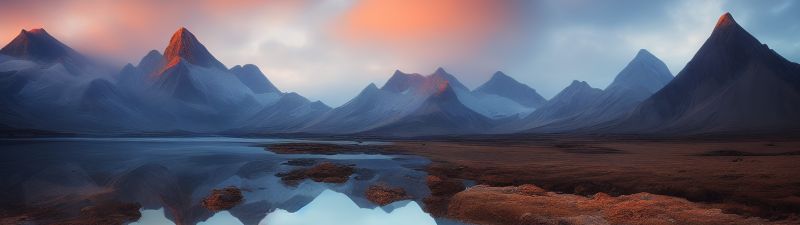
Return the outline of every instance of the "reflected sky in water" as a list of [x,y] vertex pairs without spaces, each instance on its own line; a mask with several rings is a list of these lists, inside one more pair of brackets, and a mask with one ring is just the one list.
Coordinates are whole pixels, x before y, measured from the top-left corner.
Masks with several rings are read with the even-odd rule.
[[[436,225],[436,221],[415,202],[411,201],[405,201],[393,203],[396,208],[390,212],[380,207],[370,208],[361,208],[346,195],[326,189],[310,203],[296,212],[291,212],[282,209],[278,209],[268,215],[257,224],[262,225],[304,225],[315,224],[338,225]],[[155,210],[142,210],[142,219],[128,225],[174,225],[174,223],[165,217],[163,208]],[[227,211],[220,211],[204,221],[197,223],[197,225],[244,225],[240,220]]]
[[[326,155],[308,154],[275,154],[260,146],[264,144],[291,142],[318,142],[302,140],[207,137],[203,138],[64,138],[0,140],[0,181],[0,206],[14,206],[35,208],[52,207],[65,213],[78,213],[84,205],[76,203],[84,199],[99,198],[128,203],[140,203],[142,216],[139,221],[131,224],[243,224],[250,225],[259,224],[282,225],[316,224],[335,225],[339,223],[348,225],[371,224],[389,225],[393,224],[416,225],[436,224],[433,218],[422,210],[421,200],[430,194],[425,182],[424,168],[431,162],[423,157],[404,155],[351,154]],[[299,159],[354,166],[355,172],[347,182],[339,184],[323,183],[305,180],[295,185],[284,184],[276,174],[304,167],[287,163]],[[211,212],[199,204],[213,189],[234,186],[242,190],[244,201],[227,211]],[[365,192],[374,183],[404,188],[413,199],[380,207],[366,199]],[[336,141],[349,144],[386,144],[378,142],[356,142]]]

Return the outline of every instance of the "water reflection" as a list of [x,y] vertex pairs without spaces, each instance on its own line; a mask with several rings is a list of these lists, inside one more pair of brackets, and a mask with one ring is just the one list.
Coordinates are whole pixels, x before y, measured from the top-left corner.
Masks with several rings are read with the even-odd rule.
[[362,208],[357,205],[349,198],[346,195],[328,190],[324,191],[310,203],[299,210],[295,212],[289,212],[285,210],[279,209],[271,213],[263,220],[258,224],[263,225],[297,225],[318,224],[323,223],[327,225],[407,225],[411,224],[420,225],[435,225],[436,223],[430,215],[424,212],[420,206],[415,202],[411,201],[407,201],[392,203],[397,205],[395,209],[389,212],[380,207],[371,208]]
[[140,210],[141,214],[141,218],[136,222],[130,223],[127,225],[174,225],[175,223],[170,220],[166,218],[163,207],[158,209]]
[[[361,208],[345,194],[329,190],[325,190],[312,201],[295,212],[291,212],[283,209],[278,209],[270,213],[257,224],[262,225],[304,225],[313,224],[340,225],[407,225],[411,224],[418,225],[436,225],[436,221],[428,214],[414,201],[404,201],[395,203],[385,208],[394,208],[390,212],[381,207],[369,208]],[[155,210],[141,210],[142,216],[140,220],[128,225],[174,225],[175,223],[166,218],[163,208]],[[220,211],[204,221],[197,223],[197,225],[244,225],[241,221],[228,211]]]
[[[24,213],[36,209],[51,209],[68,216],[79,216],[82,209],[93,204],[137,203],[141,205],[142,218],[136,224],[271,224],[318,224],[311,221],[323,221],[326,225],[337,220],[355,224],[435,224],[430,216],[422,211],[417,202],[429,194],[425,181],[424,167],[430,162],[426,159],[413,156],[371,155],[358,154],[326,155],[303,154],[281,155],[269,152],[256,144],[294,141],[300,140],[205,138],[196,141],[192,138],[163,138],[61,139],[0,140],[0,208],[0,212]],[[295,185],[286,185],[275,174],[301,168],[286,162],[297,159],[332,162],[356,167],[356,171],[347,182],[340,184],[320,183],[306,180]],[[234,186],[242,190],[245,201],[229,210],[213,213],[199,204],[213,189]],[[406,202],[379,208],[364,197],[367,187],[377,183],[403,188],[416,202]],[[27,217],[35,221],[42,218]]]

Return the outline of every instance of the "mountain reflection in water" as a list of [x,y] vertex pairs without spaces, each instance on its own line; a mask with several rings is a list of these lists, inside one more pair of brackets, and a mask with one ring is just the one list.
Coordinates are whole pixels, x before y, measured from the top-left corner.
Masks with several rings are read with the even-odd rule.
[[[25,216],[36,224],[45,224],[53,218],[29,217],[26,213],[36,209],[49,209],[69,218],[81,216],[81,210],[100,201],[141,204],[139,221],[130,224],[310,224],[321,221],[328,225],[337,221],[349,224],[436,224],[433,218],[422,210],[418,203],[430,193],[425,183],[427,159],[418,156],[349,154],[330,155],[298,154],[281,155],[266,151],[262,144],[286,142],[304,142],[300,140],[214,138],[59,138],[55,139],[30,139],[0,140],[0,181],[0,211],[13,216]],[[319,162],[330,162],[355,167],[355,172],[347,182],[339,184],[322,183],[306,180],[290,186],[274,175],[303,167],[286,163],[294,158]],[[212,190],[230,186],[239,187],[244,198],[243,202],[228,210],[213,212],[201,206],[201,202]],[[372,184],[384,184],[405,189],[413,199],[380,207],[366,199],[365,192]]]
[[[421,225],[435,225],[436,221],[428,214],[414,201],[403,201],[394,203],[390,206],[395,210],[386,210],[380,207],[370,208],[362,208],[355,204],[347,195],[333,191],[325,190],[311,202],[294,213],[282,209],[278,209],[268,215],[257,224],[262,225],[304,225],[313,224],[340,225],[406,225],[410,224]],[[156,224],[171,225],[175,224],[164,216],[163,208],[156,210],[142,210],[142,218],[138,221],[128,225],[151,225]],[[205,221],[201,221],[196,225],[240,225],[244,223],[227,211],[222,211],[215,214]]]

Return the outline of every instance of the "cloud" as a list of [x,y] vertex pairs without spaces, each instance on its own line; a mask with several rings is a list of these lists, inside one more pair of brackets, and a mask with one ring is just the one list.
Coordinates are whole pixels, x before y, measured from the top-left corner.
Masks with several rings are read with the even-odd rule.
[[483,46],[497,36],[502,34],[516,22],[512,18],[512,4],[488,0],[439,0],[435,1],[419,0],[364,0],[357,3],[340,18],[334,28],[334,35],[347,43],[361,46],[365,43],[377,45],[396,52],[412,51],[426,53],[418,55],[443,55],[439,57],[451,57],[455,55],[476,54],[470,50],[476,50],[473,46]]

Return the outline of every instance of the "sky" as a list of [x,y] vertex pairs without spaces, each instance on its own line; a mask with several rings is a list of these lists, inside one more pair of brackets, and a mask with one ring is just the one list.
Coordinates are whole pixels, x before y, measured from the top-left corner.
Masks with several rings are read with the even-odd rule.
[[151,49],[163,51],[172,33],[185,26],[226,66],[256,64],[278,88],[285,92],[297,92],[312,100],[320,100],[334,107],[345,103],[372,82],[381,87],[396,69],[411,73],[429,74],[441,66],[471,88],[476,88],[499,70],[535,89],[546,98],[552,97],[574,80],[586,81],[594,87],[605,88],[640,49],[647,49],[666,63],[673,74],[677,74],[690,59],[710,33],[720,15],[730,11],[738,23],[757,38],[791,61],[800,62],[800,1],[786,0],[610,0],[606,1],[578,0],[254,0],[228,1],[223,0],[171,1],[145,0],[74,0],[54,1],[32,0],[0,0],[0,43],[7,43],[23,29],[44,28],[52,35],[80,52],[121,66],[129,62],[135,64]]

